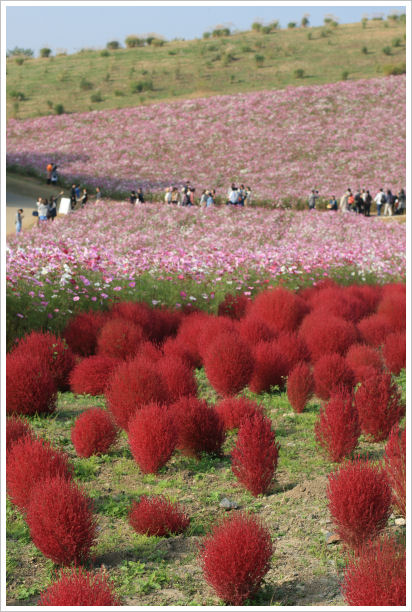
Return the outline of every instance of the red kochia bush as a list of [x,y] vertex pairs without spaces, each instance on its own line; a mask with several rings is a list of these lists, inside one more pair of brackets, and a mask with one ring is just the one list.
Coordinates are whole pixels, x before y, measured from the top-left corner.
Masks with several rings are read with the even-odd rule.
[[393,382],[389,373],[378,373],[362,382],[355,395],[355,401],[358,412],[362,432],[368,435],[376,442],[386,440],[392,427],[398,422],[405,413],[405,407],[401,401],[401,394],[395,382]]
[[255,496],[266,492],[271,484],[276,470],[280,445],[275,440],[275,433],[271,428],[271,421],[262,415],[255,414],[241,423],[235,448],[232,452],[232,470],[238,481],[242,484]]
[[81,312],[71,319],[63,332],[63,335],[72,351],[80,355],[85,356],[94,355],[97,345],[97,335],[101,328],[107,320],[109,315],[105,312],[90,312]]
[[30,500],[27,512],[27,522],[33,542],[42,553],[57,564],[68,565],[72,563],[82,563],[88,558],[90,549],[96,539],[97,523],[91,511],[91,500],[87,498],[84,492],[72,481],[59,477],[45,479],[34,488]]
[[98,353],[104,355],[114,358],[125,359],[135,355],[140,344],[144,341],[145,337],[143,329],[140,325],[134,324],[129,321],[118,318],[107,321],[100,331],[98,336],[97,343]]
[[162,344],[167,338],[175,336],[182,320],[182,314],[180,311],[172,310],[165,308],[158,308],[152,310],[153,316],[153,321],[151,329],[149,333],[149,337],[154,343]]
[[193,356],[193,354],[189,347],[183,343],[180,339],[176,337],[177,338],[168,338],[164,343],[162,347],[164,356],[170,356],[178,358],[182,360],[192,369],[200,365],[200,357],[198,362]]
[[202,452],[220,455],[225,436],[223,423],[215,409],[208,406],[206,402],[193,397],[183,397],[171,407],[177,429],[178,437],[177,448],[181,450],[183,454],[199,458]]
[[356,408],[354,405],[352,395],[344,391],[344,392],[334,394],[324,408],[320,412],[319,417],[315,425],[315,436],[319,444],[324,450],[330,461],[339,462],[350,455],[357,445],[360,434],[360,429],[358,415]]
[[406,295],[402,292],[395,292],[391,293],[384,295],[377,309],[377,314],[386,316],[391,323],[393,329],[399,331],[405,330],[406,324]]
[[205,579],[213,588],[218,596],[229,605],[239,606],[256,592],[265,574],[269,570],[273,547],[269,530],[256,518],[244,513],[237,513],[214,525],[211,533],[205,537],[200,546],[200,561]]
[[190,357],[194,367],[200,367],[202,363],[202,359],[199,350],[199,345],[198,341],[200,334],[204,328],[205,324],[209,319],[209,315],[204,312],[196,312],[185,317],[180,325],[176,338],[180,345]]
[[294,367],[287,378],[287,393],[289,401],[294,411],[298,413],[302,413],[314,390],[314,381],[310,366],[306,362],[301,362]]
[[283,357],[286,364],[287,374],[300,362],[310,361],[310,353],[303,339],[296,332],[285,332],[280,334],[274,343],[276,347]]
[[49,332],[39,332],[33,331],[20,340],[13,352],[18,352],[25,356],[29,355],[38,357],[51,372],[56,382],[57,388],[62,391],[69,390],[69,376],[71,371],[75,364],[75,357],[72,351],[64,340]]
[[96,454],[106,453],[115,441],[117,436],[118,431],[109,413],[103,409],[97,408],[91,408],[81,414],[76,420],[71,432],[71,438],[76,451],[77,455],[81,457],[89,457]]
[[263,414],[261,407],[255,402],[242,397],[236,398],[231,397],[222,400],[215,405],[215,408],[224,425],[225,431],[237,428],[239,428],[244,419],[255,414]]
[[363,547],[358,558],[352,559],[345,568],[341,588],[345,600],[349,606],[377,606],[386,607],[406,605],[406,560],[405,547],[394,538],[386,537],[367,544]]
[[373,373],[382,371],[382,359],[378,351],[368,345],[358,343],[360,344],[353,344],[349,349],[346,356],[346,361],[351,370],[354,372],[355,382],[362,381]]
[[209,315],[207,319],[204,322],[203,328],[199,332],[198,342],[199,352],[203,361],[211,344],[213,343],[216,338],[222,334],[236,334],[238,322],[226,316],[219,316]]
[[134,502],[129,513],[129,522],[133,529],[138,533],[150,536],[167,536],[173,534],[178,534],[184,532],[189,525],[190,519],[182,507],[177,504],[172,502],[162,495],[154,496],[147,496],[143,495],[138,502]]
[[390,434],[385,449],[385,470],[391,487],[393,492],[393,504],[398,513],[405,518],[406,514],[406,429],[401,430],[398,425],[395,425]]
[[152,402],[157,402],[161,403],[166,402],[168,398],[163,382],[157,369],[157,365],[152,360],[139,356],[131,361],[123,363],[114,370],[108,382],[105,392],[105,396],[110,410],[118,426],[127,430],[127,425],[130,418],[135,412],[143,406]]
[[18,418],[11,416],[13,417],[7,418],[6,425],[6,452],[8,453],[11,449],[14,444],[22,437],[27,436],[33,438],[35,433],[27,421]]
[[103,394],[110,376],[116,367],[121,363],[119,359],[112,358],[105,355],[95,355],[84,359],[77,364],[73,369],[70,376],[70,386],[72,391],[77,394],[82,394],[99,395]]
[[271,330],[265,322],[254,317],[249,316],[239,322],[238,329],[240,336],[245,342],[251,346],[255,345],[262,341],[271,341],[275,337],[275,333]]
[[6,354],[6,411],[8,415],[23,415],[46,414],[54,412],[56,408],[57,394],[57,386],[53,375],[50,369],[40,357],[30,354],[24,354],[20,352]]
[[32,490],[37,483],[48,477],[60,476],[66,479],[70,479],[72,474],[72,470],[69,464],[67,455],[55,449],[48,443],[41,439],[32,439],[29,435],[19,439],[12,447],[7,457],[7,470],[6,474],[7,486],[7,490],[10,500],[21,510],[27,508]]
[[272,386],[276,386],[283,387],[288,368],[285,356],[278,348],[275,341],[270,342],[262,342],[253,347],[253,354],[254,362],[253,373],[249,383],[250,390],[256,393],[260,393],[265,391],[269,391]]
[[221,333],[211,343],[205,356],[204,363],[206,374],[211,384],[217,392],[224,396],[236,394],[249,384],[253,371],[254,362],[251,350],[239,336],[233,333]]
[[357,551],[363,543],[377,535],[385,526],[390,515],[391,497],[391,490],[385,472],[371,463],[358,458],[352,462],[346,462],[335,471],[330,474],[327,492],[329,500],[329,509],[338,534],[344,542]]
[[197,392],[197,386],[193,371],[186,362],[176,356],[169,355],[161,358],[157,363],[158,370],[168,394],[170,403],[176,401],[183,396],[196,396]]
[[398,375],[402,369],[406,367],[406,333],[401,331],[388,334],[382,349],[382,353],[387,367],[393,374]]
[[313,362],[327,353],[337,353],[344,355],[350,346],[358,341],[358,333],[354,324],[342,318],[331,315],[326,316],[321,312],[314,312],[304,318],[299,333],[305,342],[311,354]]
[[113,307],[110,314],[112,318],[121,318],[142,327],[147,337],[150,334],[153,323],[154,316],[153,315],[153,311],[145,302],[118,302]]
[[374,347],[378,347],[383,344],[388,334],[394,331],[394,328],[389,320],[386,316],[379,314],[373,314],[359,321],[357,327],[362,339],[368,344]]
[[311,303],[313,311],[322,311],[325,317],[332,315],[340,317],[353,322],[358,321],[369,313],[369,305],[364,303],[360,296],[349,292],[346,287],[341,287],[340,286],[320,289],[311,299]]
[[352,371],[343,357],[337,353],[326,354],[317,361],[314,366],[313,371],[316,395],[320,398],[326,400],[334,393],[345,388],[348,392],[351,391],[354,384],[354,376]]
[[269,289],[259,294],[250,305],[249,314],[263,320],[273,331],[278,333],[284,331],[295,331],[303,318],[307,313],[309,309],[306,303],[302,298],[291,291],[281,287],[273,289]]
[[177,444],[177,433],[172,414],[170,410],[165,406],[153,403],[144,407],[135,414],[130,420],[128,426],[128,435],[130,448],[134,458],[143,473],[157,473],[160,468],[168,462]]
[[94,574],[80,567],[75,567],[65,571],[61,571],[58,579],[49,586],[46,590],[42,592],[37,606],[50,606],[54,607],[63,606],[120,606],[121,602],[116,595],[105,573],[101,572]]
[[236,295],[226,294],[224,300],[219,304],[218,311],[219,316],[227,316],[234,319],[240,320],[245,314],[250,301],[245,295],[240,294]]

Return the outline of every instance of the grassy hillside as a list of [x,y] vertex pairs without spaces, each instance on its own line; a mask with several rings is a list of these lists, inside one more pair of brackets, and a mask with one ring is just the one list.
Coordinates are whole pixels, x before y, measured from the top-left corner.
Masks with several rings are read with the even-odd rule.
[[107,50],[85,50],[76,54],[34,59],[14,57],[7,60],[7,117],[25,118],[56,113],[60,104],[60,112],[78,112],[108,108],[122,108],[163,100],[242,92],[299,85],[323,84],[348,79],[371,78],[391,72],[391,66],[399,69],[405,61],[405,24],[398,21],[372,21],[367,22],[365,27],[360,23],[323,27],[279,30],[266,34],[250,31],[219,38],[185,41],[165,42],[163,46],[147,46],[129,49]]

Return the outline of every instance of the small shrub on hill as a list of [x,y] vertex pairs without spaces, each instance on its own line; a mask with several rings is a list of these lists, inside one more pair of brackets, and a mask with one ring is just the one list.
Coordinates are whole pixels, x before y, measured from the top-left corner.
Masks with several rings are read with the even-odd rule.
[[215,405],[215,408],[224,425],[225,431],[238,428],[242,425],[243,420],[256,414],[263,414],[262,408],[255,402],[242,397],[237,397],[235,398],[231,397],[222,400]]
[[108,383],[110,376],[115,369],[122,362],[118,359],[102,355],[95,355],[83,359],[74,367],[70,375],[70,388],[74,393],[79,394],[99,395],[103,394]]
[[171,457],[178,441],[177,427],[175,425],[172,411],[165,406],[159,404],[151,403],[135,413],[131,418],[128,424],[128,436],[130,448],[134,458],[143,473],[157,473],[161,467],[167,463]]
[[239,336],[232,333],[221,333],[210,344],[204,359],[204,363],[205,371],[209,381],[216,391],[224,396],[229,395],[235,395],[248,385],[253,372],[254,362],[251,350],[243,340]]
[[220,455],[225,436],[223,423],[215,409],[208,406],[206,402],[193,397],[183,397],[171,407],[178,434],[178,440],[177,447],[183,454],[199,458],[202,452]]
[[329,482],[327,490],[327,494],[329,501],[329,510],[339,536],[347,545],[358,551],[365,542],[379,534],[385,527],[390,514],[391,498],[391,490],[385,472],[371,463],[358,458],[351,462],[346,462],[329,475]]
[[318,443],[322,447],[330,461],[335,462],[341,462],[345,457],[349,457],[357,446],[359,436],[361,432],[359,423],[358,414],[353,402],[353,396],[346,391],[334,394],[326,405],[320,412],[317,422],[315,424],[315,436]]
[[375,375],[366,379],[357,390],[355,396],[355,401],[358,412],[362,432],[370,437],[373,441],[378,442],[386,440],[392,428],[402,417],[405,413],[405,407],[401,401],[401,395],[396,383],[392,381],[390,373],[376,373]]
[[406,517],[406,429],[400,429],[397,424],[392,429],[385,448],[385,470],[391,487],[393,492],[393,504],[396,510],[401,516]]
[[120,606],[121,602],[115,593],[113,588],[104,572],[93,573],[88,571],[81,567],[75,567],[65,571],[61,571],[57,580],[48,586],[46,590],[41,593],[40,598],[37,605],[42,606],[60,607],[61,606]]
[[50,368],[41,357],[28,353],[19,352],[9,353],[6,358],[6,411],[8,415],[24,415],[31,416],[35,414],[49,414],[55,411],[57,398],[57,387],[55,378]]
[[398,375],[402,369],[406,367],[406,333],[401,331],[389,334],[386,338],[382,350],[383,357],[385,361],[386,366],[392,374]]
[[34,436],[34,432],[28,422],[22,419],[13,416],[6,419],[6,452],[8,453],[16,442],[22,437],[27,436],[33,438]]
[[401,606],[406,606],[406,563],[405,548],[400,542],[393,538],[386,537],[365,545],[360,552],[359,557],[351,559],[345,568],[341,586],[341,590],[346,602],[350,606],[378,606],[382,607]]
[[128,519],[131,526],[137,533],[149,536],[167,536],[184,532],[189,525],[190,520],[184,509],[180,505],[173,503],[168,499],[162,495],[154,496],[147,496],[143,495],[138,502],[134,502],[130,511]]
[[349,367],[345,359],[338,353],[325,354],[325,355],[316,361],[314,365],[313,372],[315,387],[315,392],[318,397],[325,400],[329,399],[334,393],[344,389],[351,392],[355,380],[353,372]]
[[300,362],[293,368],[288,377],[287,382],[287,393],[289,401],[294,411],[298,413],[302,413],[314,390],[314,381],[312,372],[310,366],[304,362]]
[[40,551],[54,562],[62,565],[81,564],[88,558],[91,546],[95,543],[97,527],[96,521],[91,511],[91,502],[75,483],[59,477],[45,479],[34,488],[30,500],[27,512],[27,522],[33,542]]
[[71,432],[71,439],[76,451],[77,455],[81,457],[88,457],[99,454],[106,453],[115,441],[118,433],[118,431],[109,413],[98,407],[89,409],[81,414],[76,420]]
[[203,541],[200,546],[200,561],[205,579],[223,601],[229,605],[240,606],[257,591],[264,576],[269,569],[273,548],[269,531],[258,519],[246,514],[238,513],[214,525],[211,532]]
[[238,481],[243,485],[255,496],[265,493],[271,485],[276,470],[280,445],[275,440],[275,432],[271,431],[271,421],[261,414],[254,414],[241,423],[236,444],[232,454],[232,470]]
[[11,501],[23,512],[27,507],[33,487],[39,482],[48,477],[58,476],[69,480],[72,476],[72,470],[69,464],[67,455],[55,449],[47,442],[41,439],[33,439],[28,435],[17,440],[8,453],[6,478],[7,484],[7,492]]

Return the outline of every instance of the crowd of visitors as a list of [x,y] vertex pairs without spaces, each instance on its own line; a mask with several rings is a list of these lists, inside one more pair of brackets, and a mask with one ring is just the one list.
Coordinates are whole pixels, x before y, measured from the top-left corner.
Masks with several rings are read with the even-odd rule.
[[[171,186],[167,188],[164,197],[165,204],[171,204],[183,206],[193,206],[198,204],[202,207],[206,208],[215,205],[216,201],[216,189],[207,189],[203,190],[198,201],[197,200],[195,187],[191,186],[189,181],[186,181],[185,185],[179,189],[176,187]],[[252,199],[251,191],[250,187],[246,187],[242,184],[238,187],[233,183],[227,193],[226,205],[243,206],[250,206]]]
[[[378,216],[382,215],[382,208],[384,205],[383,215],[386,216],[405,214],[406,208],[406,195],[403,187],[395,196],[389,188],[386,192],[382,187],[373,199],[368,189],[357,189],[354,194],[349,187],[340,199],[339,206],[335,195],[332,195],[327,205],[327,209],[335,211],[341,210],[343,212],[353,212],[367,216],[370,216],[371,202],[375,202]],[[309,210],[316,209],[316,200],[320,197],[318,190],[313,190],[309,196],[308,201]]]

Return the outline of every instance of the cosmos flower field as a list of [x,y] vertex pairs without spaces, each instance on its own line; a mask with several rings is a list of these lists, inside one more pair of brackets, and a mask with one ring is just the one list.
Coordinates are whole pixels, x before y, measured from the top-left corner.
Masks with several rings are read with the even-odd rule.
[[310,86],[141,106],[134,108],[45,117],[22,121],[10,120],[7,127],[7,163],[44,174],[47,163],[52,160],[58,163],[60,174],[64,179],[94,186],[110,192],[126,192],[139,186],[145,191],[158,192],[171,184],[190,180],[198,190],[215,187],[219,193],[225,193],[231,181],[238,181],[251,186],[255,198],[268,199],[279,205],[283,200],[305,197],[315,187],[326,197],[343,193],[348,188],[366,187],[375,194],[380,187],[390,188],[396,192],[405,185],[405,76],[393,76],[367,80],[347,81],[319,86]]

